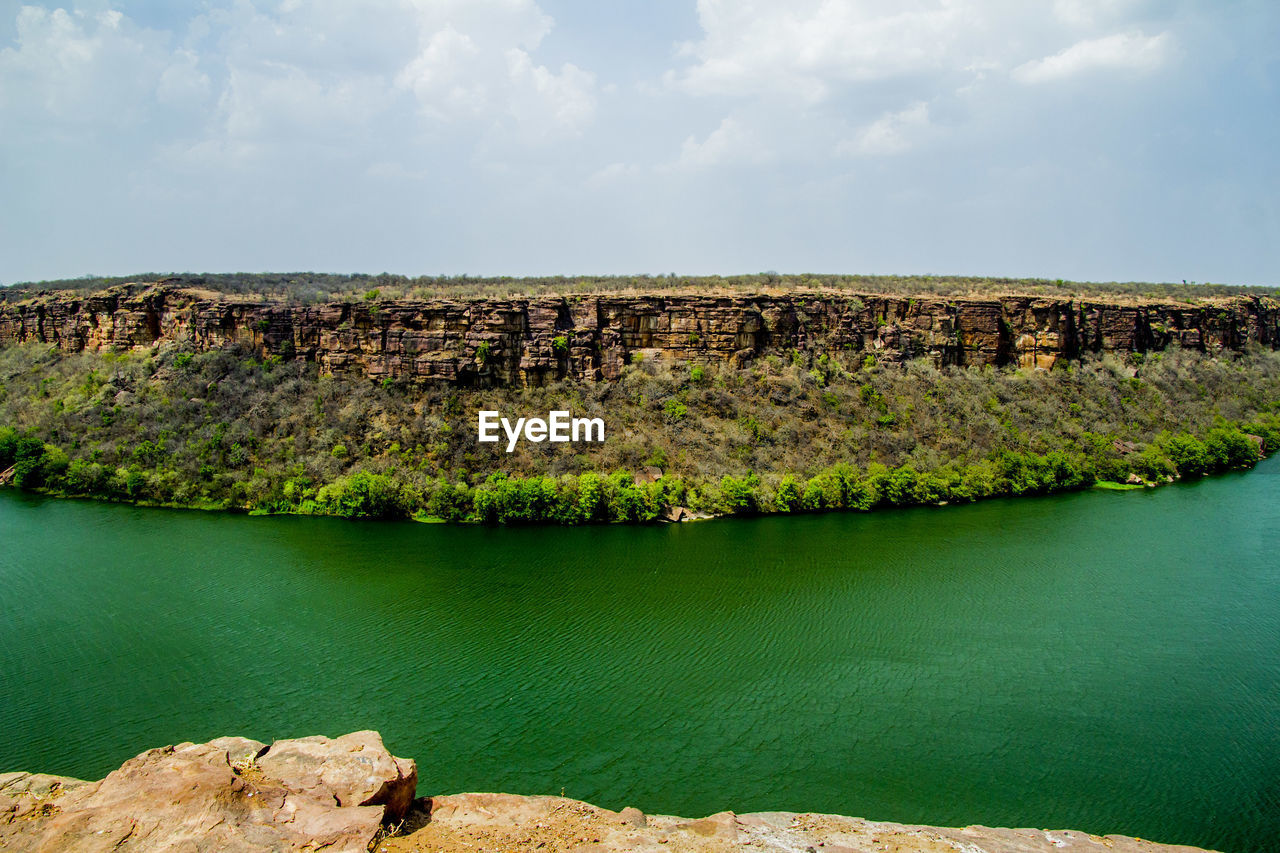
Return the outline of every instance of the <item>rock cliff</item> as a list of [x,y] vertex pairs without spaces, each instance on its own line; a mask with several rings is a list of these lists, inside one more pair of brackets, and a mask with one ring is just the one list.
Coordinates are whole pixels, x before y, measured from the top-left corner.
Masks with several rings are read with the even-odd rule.
[[1090,353],[1137,354],[1176,346],[1209,352],[1280,346],[1280,300],[1250,295],[1192,303],[1170,302],[1131,303],[1024,296],[946,299],[798,292],[782,296],[700,295],[555,297],[497,300],[339,302],[311,305],[241,299],[158,284],[127,285],[89,295],[55,292],[0,305],[0,344],[41,340],[71,352],[86,349],[144,347],[172,341],[198,352],[240,343],[265,356],[318,362],[323,371],[467,386],[541,384],[551,379],[612,380],[635,357],[741,364],[768,354],[788,355],[791,351],[866,353],[891,362],[927,357],[939,366],[1013,365],[1044,368]]
[[0,848],[8,851],[77,853],[171,851],[328,851],[332,853],[504,850],[593,853],[632,851],[789,851],[935,853],[1046,853],[1065,850],[1080,853],[1192,853],[1199,848],[1172,847],[1115,835],[1100,837],[1073,831],[909,826],[831,815],[774,812],[742,815],[724,812],[697,820],[645,814],[632,807],[615,812],[560,797],[464,794],[412,800],[417,780],[416,764],[390,755],[376,732],[360,732],[334,739],[315,737],[278,741],[270,746],[243,738],[221,738],[206,744],[188,743],[146,751],[97,783],[26,773],[0,774]]

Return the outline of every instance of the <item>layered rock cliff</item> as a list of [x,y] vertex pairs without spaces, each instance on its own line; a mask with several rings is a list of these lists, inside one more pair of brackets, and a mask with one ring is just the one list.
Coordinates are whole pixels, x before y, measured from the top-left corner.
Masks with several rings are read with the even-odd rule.
[[1137,354],[1175,346],[1208,352],[1280,345],[1280,300],[1247,295],[1192,304],[1171,302],[1130,303],[1021,296],[950,299],[798,292],[782,296],[591,296],[495,300],[339,302],[311,305],[237,299],[158,284],[119,287],[87,296],[58,291],[0,305],[0,344],[42,340],[70,352],[107,347],[144,347],[172,341],[197,352],[240,343],[267,357],[316,361],[323,371],[471,386],[541,384],[551,379],[612,380],[635,357],[740,364],[768,354],[788,355],[792,351],[866,353],[891,362],[926,357],[939,366],[1014,365],[1047,369],[1089,353]]
[[955,829],[878,822],[833,815],[776,812],[740,815],[725,811],[699,820],[645,814],[632,807],[616,812],[561,797],[469,793],[412,800],[418,775],[414,762],[391,756],[376,732],[360,732],[334,739],[315,737],[278,741],[270,746],[243,738],[221,738],[204,745],[188,743],[146,751],[97,783],[30,773],[0,773],[0,848],[9,851],[75,853],[177,851],[303,851],[404,853],[518,850],[522,851],[596,853],[649,850],[706,853],[734,851],[826,851],[830,853],[955,853],[1057,853],[1194,853],[1200,848],[1172,847],[1117,835],[1101,837],[1069,830],[997,829],[977,826]]

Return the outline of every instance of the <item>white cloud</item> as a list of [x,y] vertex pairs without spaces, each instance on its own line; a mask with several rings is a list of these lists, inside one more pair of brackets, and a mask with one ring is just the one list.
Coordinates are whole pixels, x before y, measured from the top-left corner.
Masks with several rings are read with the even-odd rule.
[[557,75],[544,66],[535,65],[528,54],[519,48],[511,48],[507,53],[509,81],[512,87],[508,102],[508,111],[524,130],[544,138],[565,134],[576,134],[592,119],[596,104],[594,75],[566,62]]
[[621,183],[635,179],[643,175],[644,171],[638,165],[619,162],[614,162],[598,170],[588,177],[585,185],[593,189],[600,189],[609,188]]
[[1084,72],[1098,70],[1122,70],[1151,71],[1165,64],[1173,49],[1173,38],[1167,32],[1148,37],[1139,32],[1118,34],[1081,41],[1053,55],[1021,65],[1013,70],[1012,77],[1024,83],[1041,83],[1062,79]]
[[1080,27],[1090,26],[1122,17],[1134,4],[1134,0],[1054,0],[1053,5],[1054,16],[1059,20],[1070,25]]
[[681,53],[696,60],[694,66],[668,76],[671,83],[693,94],[728,94],[779,93],[816,101],[828,96],[834,83],[879,79],[923,68],[935,68],[944,62],[966,22],[966,4],[962,2],[815,0],[698,0],[698,15],[705,34],[702,41],[681,46]]
[[209,96],[211,89],[210,77],[199,69],[197,54],[192,51],[183,49],[174,53],[172,61],[161,74],[156,86],[156,96],[163,103],[174,105],[189,104],[202,101]]
[[434,127],[478,138],[496,128],[520,130],[504,136],[513,144],[579,134],[593,119],[598,95],[594,74],[568,62],[554,70],[536,61],[534,52],[554,23],[533,0],[369,0],[356,5],[344,0],[240,0],[215,6],[189,20],[184,33],[142,29],[121,12],[26,6],[17,11],[15,44],[0,50],[0,120],[7,128],[42,129],[60,126],[120,126],[159,117],[158,109],[187,112],[189,118],[171,125],[175,137],[154,142],[170,152],[186,149],[205,162],[214,151],[221,163],[270,151],[291,152],[300,141],[349,146],[352,139],[394,126],[403,140]]
[[225,132],[231,137],[264,145],[295,142],[297,134],[309,134],[312,138],[341,137],[368,127],[392,102],[383,80],[371,75],[354,75],[325,79],[294,66],[270,63],[256,63],[247,67],[232,67],[219,103]]
[[924,102],[918,102],[903,110],[886,114],[866,127],[852,138],[841,143],[837,149],[838,153],[847,154],[883,155],[900,153],[912,147],[921,134],[930,127],[928,105]]
[[473,75],[465,73],[468,66],[475,62],[480,52],[474,41],[468,36],[447,25],[442,29],[430,34],[420,52],[400,70],[395,79],[396,85],[413,91],[423,112],[428,115],[443,120],[460,115],[478,115],[487,106],[488,96],[484,82]]
[[702,39],[682,45],[678,54],[687,63],[666,73],[667,85],[693,95],[779,96],[813,105],[843,93],[895,80],[936,92],[944,77],[952,91],[1016,68],[1018,79],[1047,79],[1085,68],[1154,68],[1169,57],[1173,37],[1166,34],[1150,37],[1123,31],[1135,0],[1054,0],[1052,24],[1047,26],[1043,6],[1005,0],[697,0]]
[[700,143],[695,136],[689,136],[683,144],[678,163],[679,167],[692,169],[724,166],[756,164],[766,162],[773,157],[772,153],[755,132],[741,121],[732,117],[727,117]]
[[171,60],[181,66],[187,59],[171,55],[162,35],[137,28],[118,11],[86,12],[23,6],[16,16],[16,46],[0,50],[0,107],[12,134],[17,127],[120,125],[140,119],[154,103],[158,88]]
[[368,0],[357,5],[341,0],[294,0],[274,10],[243,2],[212,17],[228,43],[229,88],[238,83],[242,90],[223,100],[228,128],[263,125],[260,115],[237,116],[237,111],[257,112],[260,101],[276,115],[283,105],[275,98],[259,98],[243,84],[295,93],[301,107],[284,112],[324,119],[337,127],[367,124],[375,114],[396,112],[400,97],[407,95],[422,117],[439,126],[478,123],[481,130],[512,120],[537,138],[578,132],[591,119],[595,107],[594,76],[569,63],[556,72],[536,63],[531,54],[551,30],[554,22],[533,0]]

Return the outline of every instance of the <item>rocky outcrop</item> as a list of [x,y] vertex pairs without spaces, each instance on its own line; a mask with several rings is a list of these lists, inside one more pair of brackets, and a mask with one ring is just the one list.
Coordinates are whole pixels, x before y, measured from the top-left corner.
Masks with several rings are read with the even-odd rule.
[[418,777],[415,762],[390,755],[376,732],[359,732],[334,739],[319,737],[277,741],[270,746],[243,738],[222,738],[206,744],[186,743],[143,752],[97,783],[17,772],[0,776],[0,848],[9,851],[266,851],[366,851],[387,821],[401,821],[413,799]]
[[124,286],[85,296],[60,291],[0,305],[0,344],[40,340],[71,351],[150,346],[173,341],[198,352],[240,343],[264,356],[315,361],[325,372],[362,374],[372,379],[399,378],[464,386],[541,384],[551,379],[612,380],[635,358],[741,364],[766,355],[789,356],[792,351],[868,354],[893,362],[926,357],[939,366],[1013,365],[1046,369],[1088,353],[1137,354],[1175,346],[1208,352],[1280,345],[1280,301],[1251,295],[1191,303],[1171,302],[1128,303],[1027,296],[945,299],[798,292],[780,296],[599,296],[472,300],[343,302],[308,305],[243,300],[158,284]]
[[1034,853],[1191,853],[1199,848],[1173,847],[1117,835],[1101,837],[1069,830],[1005,829],[974,826],[956,829],[896,824],[832,815],[779,812],[748,814],[720,813],[695,820],[670,816],[646,815],[631,807],[617,813],[561,797],[530,797],[501,794],[464,794],[431,798],[422,826],[401,837],[388,839],[377,847],[387,853],[413,853],[487,850],[574,851],[580,853],[630,853],[634,851],[680,851],[684,853],[728,853],[732,851],[809,851],[830,853]]
[[379,851],[386,853],[429,851],[524,850],[606,853],[613,851],[817,851],[848,853],[892,850],[901,853],[1035,853],[1066,850],[1081,853],[1192,853],[1199,848],[1172,847],[1115,835],[1101,837],[1070,831],[910,826],[830,815],[775,812],[739,815],[726,811],[697,820],[643,813],[633,807],[616,812],[561,797],[496,794],[462,794],[413,800],[417,777],[415,762],[390,755],[376,732],[359,732],[334,739],[315,737],[277,741],[270,746],[243,738],[222,738],[206,744],[188,743],[146,751],[97,783],[23,772],[0,774],[0,850],[74,853],[172,851]]

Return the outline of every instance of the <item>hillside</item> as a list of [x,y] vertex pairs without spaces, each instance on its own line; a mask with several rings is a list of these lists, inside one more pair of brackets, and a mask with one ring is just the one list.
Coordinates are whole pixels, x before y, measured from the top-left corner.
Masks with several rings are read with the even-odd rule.
[[[1280,301],[1258,292],[1225,296],[1188,286],[1173,296],[1140,299],[1134,289],[1093,296],[985,292],[995,285],[967,285],[966,295],[891,295],[842,289],[629,293],[621,291],[552,295],[553,283],[516,281],[534,297],[364,294],[315,304],[293,296],[191,288],[192,281],[119,284],[103,290],[11,291],[0,305],[0,478],[51,491],[154,503],[284,512],[494,521],[644,521],[688,511],[714,514],[849,509],[951,502],[1084,487],[1098,481],[1158,482],[1251,464],[1280,440]],[[521,418],[562,410],[603,422],[607,440],[593,443],[479,442],[476,423],[482,409]]]

